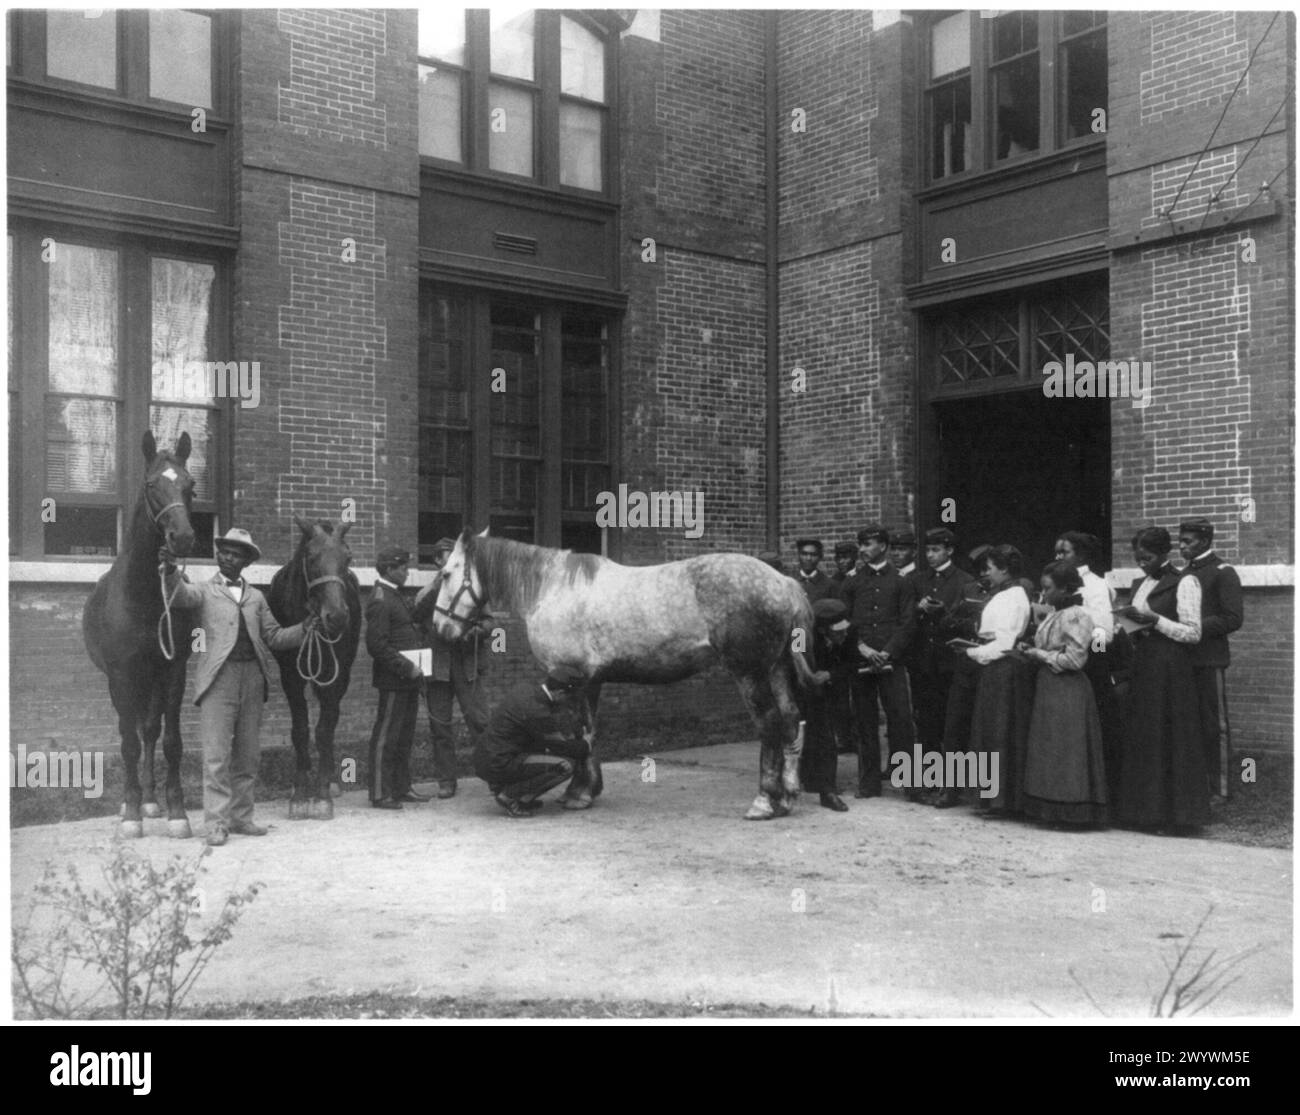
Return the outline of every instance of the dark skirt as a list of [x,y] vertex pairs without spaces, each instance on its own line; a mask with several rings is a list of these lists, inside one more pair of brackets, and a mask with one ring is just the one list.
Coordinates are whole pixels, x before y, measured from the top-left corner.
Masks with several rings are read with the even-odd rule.
[[992,799],[981,799],[981,803],[995,810],[1018,814],[1023,808],[1023,785],[1026,753],[1033,698],[1033,665],[1005,656],[980,668],[971,723],[970,749],[975,752],[997,756],[998,792]]
[[1189,647],[1155,633],[1136,639],[1115,818],[1121,823],[1141,827],[1190,827],[1208,824],[1210,816],[1204,754],[1200,741],[1197,695]]
[[1038,666],[1026,757],[1023,807],[1026,815],[1041,821],[1090,825],[1107,820],[1107,788],[1101,725],[1091,684],[1084,674],[1073,671],[1057,674],[1045,665]]

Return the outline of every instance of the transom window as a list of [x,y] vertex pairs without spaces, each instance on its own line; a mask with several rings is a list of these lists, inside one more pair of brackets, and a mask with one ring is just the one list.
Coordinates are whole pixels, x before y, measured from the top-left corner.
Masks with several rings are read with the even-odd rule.
[[1105,135],[1107,102],[1106,12],[1100,11],[1016,12],[962,12],[932,16],[921,38],[924,58],[928,177],[932,182],[970,171],[987,170],[1012,161]]
[[609,116],[610,56],[613,40],[579,14],[495,7],[489,11],[428,6],[420,11],[418,40],[420,96],[419,154],[450,164],[533,180],[545,184],[603,193],[606,187]]

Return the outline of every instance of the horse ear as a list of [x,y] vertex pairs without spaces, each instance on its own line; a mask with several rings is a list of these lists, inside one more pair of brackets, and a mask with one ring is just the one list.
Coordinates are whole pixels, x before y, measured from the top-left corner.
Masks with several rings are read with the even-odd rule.
[[483,538],[488,537],[490,527],[484,527],[483,531],[479,532],[478,537]]
[[348,532],[352,524],[351,520],[342,524],[338,534],[338,540],[342,541]]
[[187,461],[191,454],[192,444],[190,436],[187,431],[182,433],[176,444],[174,455],[177,459],[183,463]]
[[146,431],[142,439],[142,449],[144,457],[147,463],[152,463],[157,454],[157,448],[154,433],[150,430]]
[[293,517],[295,523],[306,537],[310,538],[313,534],[313,528],[311,524],[300,517],[295,513]]

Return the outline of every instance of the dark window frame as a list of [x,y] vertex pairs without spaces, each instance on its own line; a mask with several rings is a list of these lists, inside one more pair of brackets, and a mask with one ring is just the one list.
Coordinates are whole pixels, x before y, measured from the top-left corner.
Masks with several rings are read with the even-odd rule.
[[[615,194],[613,171],[617,143],[615,138],[618,35],[581,10],[535,9],[533,81],[490,72],[490,12],[486,9],[466,10],[465,64],[445,62],[431,55],[417,55],[417,64],[461,73],[461,161],[420,153],[421,164],[535,186],[579,197],[610,198]],[[494,169],[489,166],[491,87],[495,83],[533,95],[533,175],[521,175]],[[601,188],[597,190],[561,183],[560,108],[565,102],[602,110]],[[595,35],[604,45],[605,100],[601,104],[572,94],[561,94],[561,18],[570,18]]]
[[[11,513],[10,556],[18,560],[85,563],[109,560],[103,555],[46,554],[40,501],[50,493],[46,471],[45,411],[49,388],[49,268],[41,259],[41,242],[49,236],[58,244],[76,244],[118,253],[117,331],[119,359],[116,436],[117,484],[115,493],[55,493],[59,505],[71,507],[113,507],[118,513],[116,548],[120,552],[131,513],[143,484],[145,466],[139,446],[150,425],[152,399],[152,260],[159,257],[207,264],[214,267],[210,360],[230,349],[232,263],[227,252],[161,239],[136,237],[45,221],[12,221],[8,231],[14,242],[14,362],[10,372],[10,438],[18,444],[11,457],[20,463],[21,474],[10,479],[10,497],[18,506]],[[214,404],[161,402],[157,405],[186,405],[215,411],[216,425],[208,447],[212,499],[193,501],[193,512],[213,515],[214,532],[230,519],[230,456],[235,400],[221,399]]]

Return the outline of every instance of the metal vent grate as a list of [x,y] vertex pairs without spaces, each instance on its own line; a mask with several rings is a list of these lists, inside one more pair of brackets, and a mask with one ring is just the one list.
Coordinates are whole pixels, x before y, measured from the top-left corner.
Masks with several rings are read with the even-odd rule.
[[537,255],[537,242],[535,238],[509,233],[495,232],[493,238],[494,249],[527,255]]

